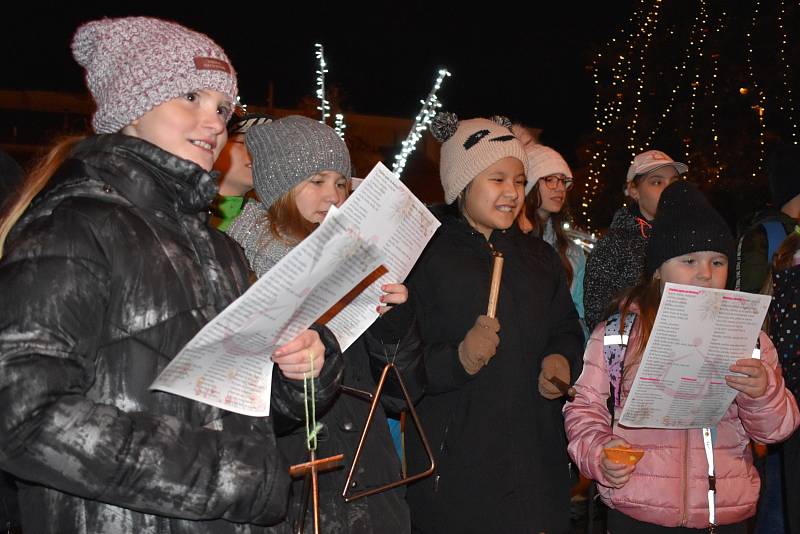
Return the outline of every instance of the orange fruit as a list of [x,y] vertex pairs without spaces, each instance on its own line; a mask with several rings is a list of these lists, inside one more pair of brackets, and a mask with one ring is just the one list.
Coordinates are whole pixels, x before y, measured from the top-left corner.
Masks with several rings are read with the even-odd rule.
[[644,450],[640,449],[619,447],[608,447],[603,449],[607,458],[616,463],[619,463],[631,465],[635,465],[640,460],[644,454]]

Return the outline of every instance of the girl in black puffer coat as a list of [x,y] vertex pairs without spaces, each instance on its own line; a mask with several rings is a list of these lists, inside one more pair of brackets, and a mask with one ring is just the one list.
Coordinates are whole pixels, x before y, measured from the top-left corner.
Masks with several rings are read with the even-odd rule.
[[59,148],[40,173],[35,173],[0,222],[0,243],[6,242],[0,269],[0,368],[0,467],[17,477],[23,530],[30,533],[126,534],[257,533],[285,517],[289,484],[288,467],[276,447],[275,432],[304,422],[303,373],[310,369],[309,351],[316,359],[318,404],[327,405],[338,388],[342,365],[336,342],[326,330],[304,332],[275,358],[271,397],[273,417],[261,419],[237,415],[148,387],[175,355],[205,325],[246,289],[249,272],[235,243],[207,226],[204,214],[217,189],[211,167],[225,140],[225,123],[236,94],[236,77],[223,51],[207,37],[172,23],[146,17],[101,20],[81,26],[73,41],[73,55],[87,69],[87,80],[98,107],[92,124],[98,135]]

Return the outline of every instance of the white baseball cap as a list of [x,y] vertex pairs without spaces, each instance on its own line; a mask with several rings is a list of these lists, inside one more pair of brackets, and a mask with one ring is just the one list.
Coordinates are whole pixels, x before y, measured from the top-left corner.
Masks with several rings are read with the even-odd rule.
[[667,166],[671,166],[675,168],[676,172],[680,175],[688,172],[688,166],[684,163],[676,162],[664,152],[657,150],[649,150],[635,156],[627,172],[626,182],[631,182],[636,176],[648,173],[660,168]]

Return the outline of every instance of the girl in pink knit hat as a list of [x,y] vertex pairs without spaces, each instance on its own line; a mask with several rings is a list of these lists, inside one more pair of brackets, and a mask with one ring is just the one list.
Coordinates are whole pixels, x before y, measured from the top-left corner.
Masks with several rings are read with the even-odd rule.
[[[171,22],[149,17],[94,20],[78,28],[72,43],[73,56],[85,68],[87,83],[97,106],[92,123],[96,135],[59,144],[34,171],[0,217],[0,244],[6,244],[0,267],[0,290],[6,297],[0,305],[0,468],[18,477],[23,531],[34,533],[259,533],[284,518],[289,490],[288,467],[276,447],[273,420],[245,417],[149,388],[152,382],[190,339],[249,286],[248,271],[237,245],[206,223],[206,209],[218,190],[211,169],[227,138],[225,126],[237,92],[236,74],[223,50],[208,37]],[[320,410],[334,398],[342,372],[338,345],[329,330],[309,330],[275,351],[270,403],[275,422],[290,427],[304,422],[304,378],[313,367]]]
[[[541,238],[556,249],[566,272],[572,298],[579,315],[586,338],[588,334],[584,321],[583,292],[583,281],[586,263],[586,258],[582,248],[567,236],[564,226],[569,220],[567,205],[568,195],[574,184],[573,174],[565,160],[556,150],[532,141],[525,146],[529,169],[526,187],[525,207],[520,214],[518,222],[522,232]],[[523,131],[518,125],[515,129]]]

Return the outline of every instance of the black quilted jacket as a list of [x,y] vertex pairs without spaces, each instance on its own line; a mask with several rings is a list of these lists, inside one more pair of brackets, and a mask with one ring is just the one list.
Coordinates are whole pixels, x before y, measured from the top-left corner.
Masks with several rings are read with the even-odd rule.
[[[177,396],[148,389],[153,380],[198,330],[245,290],[248,280],[244,259],[235,243],[205,224],[204,210],[216,193],[213,177],[191,162],[176,157],[144,141],[118,134],[91,137],[80,143],[12,231],[0,269],[0,461],[0,467],[19,478],[19,499],[25,533],[258,533],[285,515],[289,484],[287,465],[276,449],[273,426],[298,424],[303,420],[302,383],[286,380],[276,367],[272,385],[272,418],[259,419],[240,416]],[[319,405],[326,405],[337,390],[342,368],[337,345],[328,331],[321,332],[329,351],[317,388]]]

